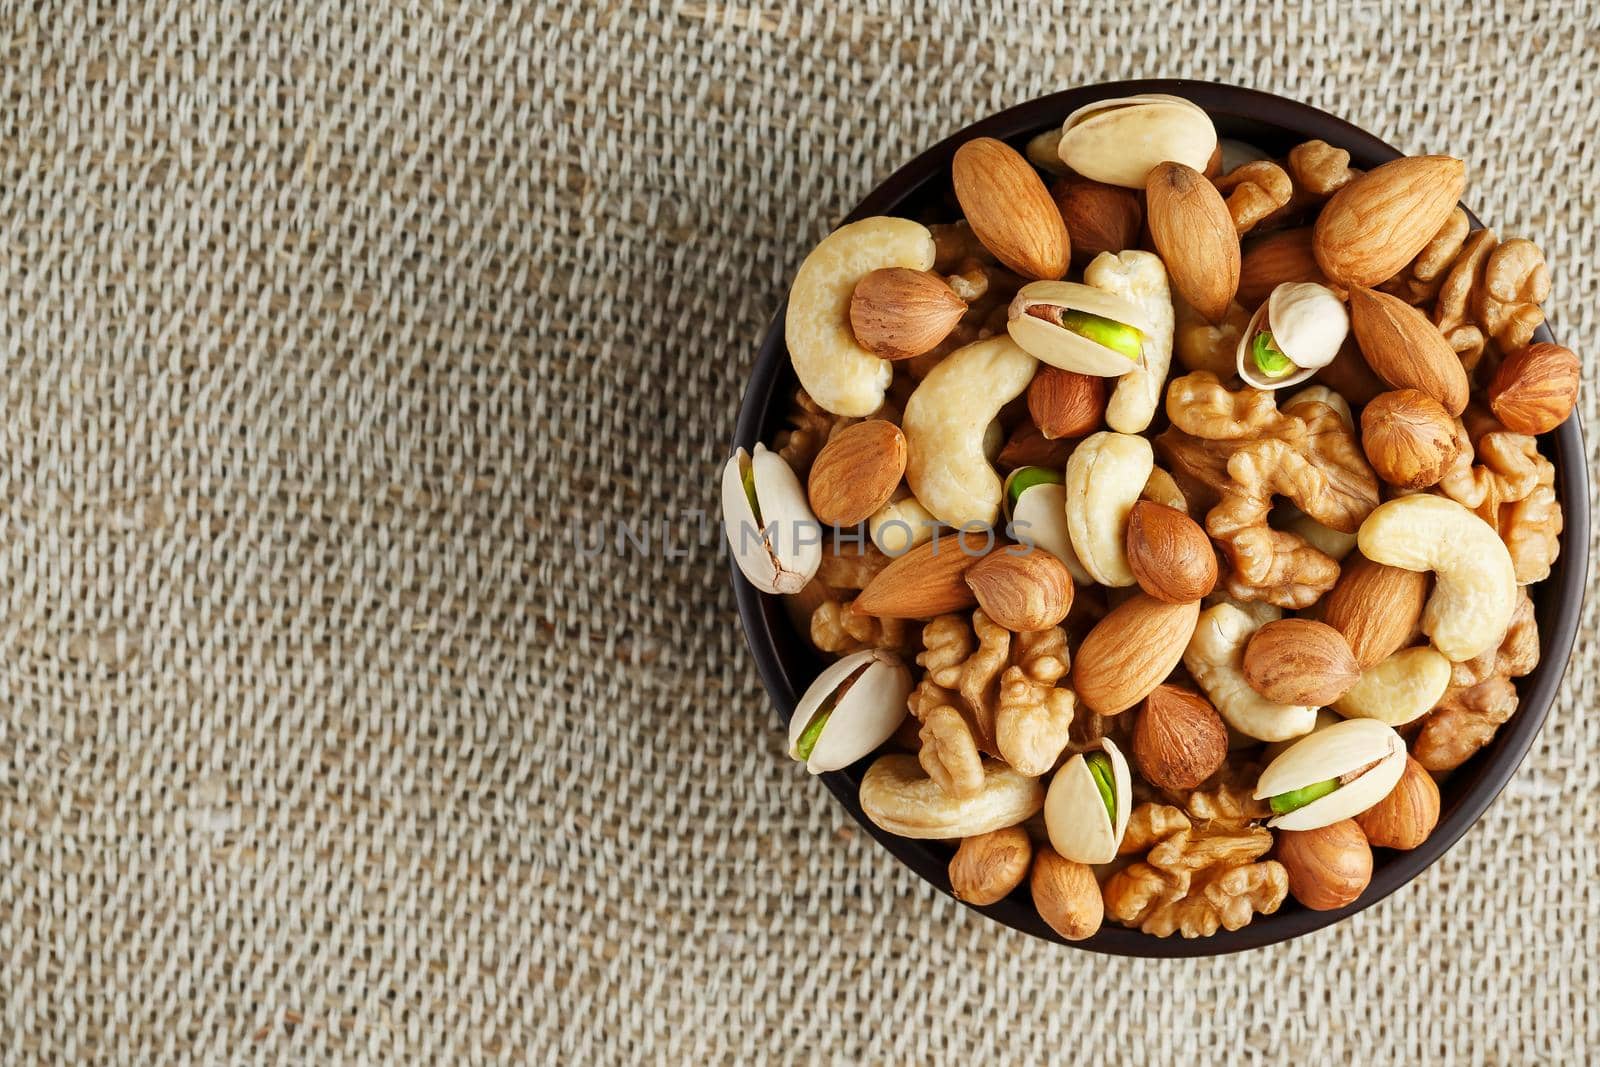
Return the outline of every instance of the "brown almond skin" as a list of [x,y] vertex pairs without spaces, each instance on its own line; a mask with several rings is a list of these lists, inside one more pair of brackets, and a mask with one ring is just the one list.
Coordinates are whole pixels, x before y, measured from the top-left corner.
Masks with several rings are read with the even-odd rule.
[[976,598],[964,578],[970,566],[997,546],[993,539],[981,533],[964,532],[959,534],[944,533],[896,558],[873,578],[852,603],[852,613],[890,618],[931,618],[937,615],[968,609],[976,605]]
[[1346,559],[1339,581],[1324,602],[1323,621],[1344,636],[1357,665],[1363,671],[1372,668],[1408,644],[1415,631],[1426,601],[1429,577],[1426,572],[1415,572],[1376,563],[1357,554]]
[[1144,778],[1157,788],[1176,791],[1196,788],[1219,769],[1227,757],[1229,735],[1216,709],[1201,695],[1170,685],[1160,685],[1147,696],[1138,714],[1133,733],[1132,746],[1135,762]]
[[956,898],[970,904],[985,906],[995,903],[1009,895],[1028,875],[1033,855],[1031,839],[1019,825],[963,839],[950,863],[948,871],[952,891]]
[[1048,365],[1041,365],[1027,391],[1027,406],[1034,423],[1045,438],[1051,440],[1078,438],[1098,430],[1102,424],[1107,403],[1105,379],[1097,376],[1087,375]]
[[999,140],[983,137],[966,142],[956,152],[952,161],[952,180],[956,197],[974,234],[1001,262],[1023,276],[1036,279],[1060,279],[1069,267],[1071,252],[1067,229],[1061,215],[1039,175],[1019,152]]
[[1314,226],[1314,254],[1325,276],[1344,287],[1372,287],[1389,279],[1405,267],[1424,248],[1451,215],[1466,185],[1464,162],[1444,155],[1396,159],[1355,178],[1338,191],[1323,207]]
[[1212,591],[1218,578],[1217,560],[1208,536],[1202,528],[1184,513],[1152,501],[1137,501],[1130,514],[1126,535],[1126,549],[1131,569],[1141,589],[1151,596],[1168,603],[1179,604],[1201,599]]
[[884,268],[868,273],[856,284],[848,310],[854,336],[861,347],[883,359],[898,360],[922,355],[938,346],[949,334],[967,311],[967,305],[944,281],[932,273],[905,268]]
[[1287,871],[1290,892],[1304,907],[1320,911],[1334,910],[1352,904],[1368,886],[1372,874],[1373,858],[1367,839],[1355,820],[1347,819],[1318,829],[1299,831],[1276,831],[1276,855]]
[[1178,293],[1209,322],[1221,323],[1239,287],[1241,253],[1238,235],[1221,194],[1202,174],[1185,165],[1168,160],[1152,169],[1146,180],[1146,205],[1148,231]]
[[1300,618],[1289,618],[1267,623],[1254,633],[1245,648],[1243,666],[1247,682],[1261,695],[1276,703],[1319,707],[1331,705],[1359,680],[1361,672],[1342,634],[1327,624]]
[[907,443],[900,428],[885,420],[871,419],[848,427],[831,437],[818,454],[809,473],[807,484],[809,502],[818,520],[824,524],[844,527],[853,526],[863,521],[888,502],[903,477],[907,460]]
[[1415,388],[1433,398],[1452,416],[1459,416],[1466,406],[1470,386],[1461,361],[1437,327],[1422,312],[1393,295],[1357,287],[1349,293],[1351,327],[1363,356],[1376,375],[1395,389]]
[[1074,586],[1070,573],[1062,562],[1043,550],[1032,550],[1018,555],[1015,548],[990,553],[967,569],[966,580],[979,605],[990,618],[1012,632],[1035,632],[1058,625],[1067,615],[1073,600]]
[[1513,432],[1536,435],[1554,430],[1570,416],[1576,401],[1580,384],[1581,366],[1579,359],[1570,349],[1551,343],[1535,343],[1513,353],[1501,364],[1487,390],[1489,407],[1505,426]]
[[1108,613],[1085,637],[1073,662],[1073,687],[1087,708],[1102,715],[1115,715],[1137,704],[1167,677],[1178,664],[1196,626],[1199,614],[1199,601],[1173,606],[1140,592]]
[[1047,924],[1069,942],[1089,938],[1100,929],[1104,917],[1103,897],[1092,867],[1066,859],[1047,846],[1041,846],[1035,857],[1030,880],[1030,888],[1036,909]]
[[1018,425],[996,457],[996,465],[1005,470],[1012,470],[1027,466],[1042,466],[1060,469],[1064,467],[1071,453],[1074,441],[1065,438],[1054,440],[1045,437],[1037,425],[1029,419]]
[[1069,234],[1073,262],[1081,268],[1102,252],[1117,252],[1136,247],[1143,219],[1143,209],[1139,196],[1135,191],[1082,178],[1064,178],[1052,185],[1051,193]]
[[1408,489],[1422,489],[1436,484],[1450,468],[1460,450],[1452,418],[1436,400],[1417,390],[1403,389],[1380,394],[1365,407],[1361,415],[1362,447],[1377,474],[1390,485]]
[[1316,261],[1312,248],[1312,227],[1304,227],[1272,233],[1253,240],[1242,250],[1237,301],[1251,312],[1262,303],[1278,285],[1293,282],[1314,282],[1325,285],[1326,278]]
[[1437,824],[1440,812],[1440,793],[1436,782],[1418,761],[1408,756],[1405,771],[1393,790],[1381,801],[1355,818],[1372,846],[1406,850],[1414,849],[1428,838]]

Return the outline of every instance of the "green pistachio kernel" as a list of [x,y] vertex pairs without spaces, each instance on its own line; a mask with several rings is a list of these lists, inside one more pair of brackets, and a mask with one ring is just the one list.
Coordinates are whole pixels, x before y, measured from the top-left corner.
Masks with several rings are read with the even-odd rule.
[[1026,490],[1040,484],[1062,484],[1064,480],[1061,472],[1050,468],[1035,466],[1030,466],[1017,469],[1009,480],[1008,493],[1010,504],[1013,508]]
[[1258,370],[1268,378],[1281,378],[1293,372],[1297,366],[1279,349],[1270,331],[1259,331],[1253,340],[1251,348],[1253,361]]
[[761,512],[759,503],[757,498],[753,465],[746,465],[742,473],[742,483],[754,517],[758,526],[761,524]]
[[1285,814],[1295,811],[1332,792],[1339,787],[1339,780],[1335,778],[1319,782],[1271,797],[1269,803],[1271,810],[1277,814]]
[[1062,310],[1061,325],[1065,329],[1112,350],[1134,361],[1139,361],[1141,354],[1142,332],[1136,328],[1107,318],[1073,310]]
[[822,706],[801,734],[796,745],[796,757],[802,762],[809,759],[824,727],[833,709],[833,702],[829,701]]
[[1110,819],[1114,824],[1116,819],[1116,809],[1112,765],[1109,757],[1103,752],[1095,752],[1087,755],[1085,759]]

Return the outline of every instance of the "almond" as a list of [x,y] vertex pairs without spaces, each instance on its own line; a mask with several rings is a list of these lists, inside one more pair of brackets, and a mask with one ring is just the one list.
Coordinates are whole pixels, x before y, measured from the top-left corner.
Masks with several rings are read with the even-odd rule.
[[1361,672],[1345,639],[1339,631],[1324,623],[1298,618],[1289,618],[1267,623],[1254,633],[1246,647],[1243,660],[1244,674],[1249,685],[1267,699],[1280,704],[1318,707],[1331,705],[1359,680]]
[[1488,389],[1489,406],[1507,428],[1518,433],[1536,435],[1552,431],[1569,417],[1575,404],[1579,387],[1581,368],[1579,359],[1570,349],[1552,343],[1536,343],[1514,352],[1501,364]]
[[1428,574],[1379,564],[1357,554],[1346,559],[1340,578],[1324,603],[1323,621],[1343,635],[1358,667],[1363,670],[1372,668],[1408,644],[1416,630],[1427,598]]
[[1130,513],[1126,534],[1126,550],[1130,567],[1141,589],[1156,599],[1176,605],[1198,600],[1211,592],[1218,578],[1217,560],[1210,541],[1204,530],[1183,512],[1152,501],[1137,501]]
[[1092,867],[1063,858],[1048,846],[1041,846],[1036,854],[1030,878],[1030,891],[1038,914],[1055,932],[1068,941],[1079,941],[1095,935],[1104,921],[1104,902],[1101,890]]
[[944,281],[932,273],[908,268],[882,268],[866,274],[857,284],[852,294],[849,310],[852,331],[861,347],[883,359],[894,360],[910,358],[929,352],[945,339],[967,311],[967,305]]
[[1054,556],[1042,550],[1021,551],[1012,548],[990,554],[973,564],[966,573],[966,579],[980,606],[991,619],[1012,632],[1030,632],[1044,630],[1059,624],[1070,610],[1074,589],[1071,576],[1064,564]]
[[1021,826],[1012,826],[963,839],[947,869],[952,892],[958,900],[981,906],[993,904],[1007,896],[1027,877],[1033,855],[1032,841]]
[[1001,141],[985,137],[966,142],[956,151],[951,165],[955,195],[975,235],[1000,261],[1018,273],[1033,279],[1060,279],[1070,264],[1070,243],[1064,221],[1041,178],[1021,154]]
[[1030,420],[1022,423],[1014,430],[996,457],[996,464],[1003,469],[1012,470],[1027,466],[1042,466],[1060,469],[1065,466],[1073,447],[1073,441],[1065,439],[1053,440],[1045,437],[1039,427]]
[[1236,230],[1221,194],[1203,175],[1184,164],[1168,161],[1152,169],[1145,182],[1149,233],[1179,294],[1212,324],[1221,323],[1236,293],[1240,276],[1240,244]]
[[1169,685],[1160,685],[1146,697],[1135,724],[1132,745],[1135,761],[1142,775],[1157,788],[1176,791],[1196,788],[1220,768],[1228,754],[1228,734],[1219,714],[1207,700],[1195,693]]
[[1366,405],[1361,414],[1362,445],[1369,462],[1384,481],[1399,488],[1422,489],[1436,484],[1455,461],[1460,450],[1453,419],[1436,400],[1413,388],[1382,393]]
[[1394,389],[1414,388],[1437,400],[1451,416],[1460,416],[1468,400],[1469,384],[1462,362],[1438,328],[1419,310],[1394,295],[1356,287],[1349,293],[1351,326],[1361,351],[1371,369]]
[[1355,818],[1372,846],[1406,850],[1415,848],[1428,838],[1437,824],[1440,812],[1440,793],[1436,782],[1417,760],[1408,757],[1401,779],[1385,798]]
[[1293,282],[1325,283],[1326,279],[1312,252],[1312,228],[1304,227],[1270,234],[1252,241],[1242,252],[1237,301],[1247,309],[1252,310],[1260,305],[1278,285]]
[[987,533],[966,532],[955,534],[945,530],[933,540],[917,546],[884,567],[857,596],[852,605],[852,613],[890,618],[928,618],[973,607],[977,600],[964,579],[968,568],[995,548],[993,538]]
[[874,419],[852,425],[833,435],[818,454],[809,473],[807,490],[812,510],[822,524],[846,527],[861,523],[889,501],[904,475],[907,459],[907,444],[902,431],[890,422]]
[[1465,188],[1465,167],[1463,161],[1442,155],[1398,159],[1382,165],[1350,181],[1331,198],[1319,214],[1314,229],[1314,254],[1325,276],[1346,287],[1371,287],[1389,279],[1409,264],[1446,222]]
[[1122,603],[1103,618],[1084,638],[1074,662],[1072,681],[1081,701],[1092,711],[1105,715],[1115,715],[1138,703],[1167,678],[1180,661],[1199,618],[1199,601],[1174,606],[1141,593]]
[[1103,420],[1107,402],[1104,378],[1079,373],[1048,365],[1041,365],[1028,390],[1027,399],[1028,410],[1040,433],[1048,440],[1082,437],[1099,429]]
[[1066,226],[1074,262],[1083,266],[1102,252],[1116,252],[1137,247],[1143,218],[1143,210],[1137,193],[1131,190],[1082,178],[1068,178],[1056,182],[1052,189],[1053,198]]

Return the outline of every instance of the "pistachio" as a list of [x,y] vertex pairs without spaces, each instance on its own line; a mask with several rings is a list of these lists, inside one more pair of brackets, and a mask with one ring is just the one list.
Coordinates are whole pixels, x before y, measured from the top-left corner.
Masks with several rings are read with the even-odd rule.
[[1183,98],[1158,94],[1144,94],[1122,98],[1098,101],[1077,110],[1066,118],[1057,147],[1061,160],[1076,173],[1093,180],[1142,191],[1149,171],[1164,161],[1180,162],[1204,173],[1218,147],[1217,134],[1209,116],[1196,105]]
[[1064,480],[1062,472],[1040,466],[1025,466],[1014,471],[1007,477],[1005,485],[1008,507],[1014,511],[1016,505],[1023,493],[1036,485],[1051,484],[1061,485]]
[[1299,383],[1334,360],[1349,331],[1349,318],[1342,302],[1330,288],[1313,282],[1289,282],[1278,285],[1252,318],[1240,338],[1236,356],[1237,371],[1248,385],[1262,389],[1275,389]]
[[911,672],[895,655],[880,649],[869,649],[844,657],[825,669],[807,690],[796,707],[789,729],[791,758],[804,762],[812,774],[838,770],[871,753],[892,735],[905,716],[911,687]]
[[[1008,480],[1008,497],[1011,513],[1010,533],[1019,541],[1045,551],[1062,561],[1076,584],[1088,586],[1094,582],[1073,549],[1065,508],[1066,494],[1061,475],[1047,468],[1019,468]],[[1024,470],[1043,471],[1045,476],[1035,475],[1036,480],[1011,494],[1016,485],[1016,478]]]
[[1145,337],[1153,329],[1146,314],[1138,305],[1113,293],[1078,283],[1048,281],[1031,283],[1020,290],[1009,308],[1008,330],[1013,340],[1031,355],[1048,364],[1079,373],[1103,377],[1116,377],[1127,373],[1142,363]]
[[1078,754],[1061,767],[1050,784],[1045,803],[1046,827],[1053,849],[1066,859],[1088,864],[1108,862],[1114,858],[1126,828],[1132,803],[1131,780],[1127,762],[1116,745],[1110,739],[1101,739],[1101,751]]
[[821,531],[797,476],[782,457],[758,443],[752,455],[740,447],[723,468],[722,501],[724,528],[735,561],[747,579],[764,593],[797,594],[813,577],[821,564]]
[[1383,799],[1392,790],[1406,767],[1406,744],[1390,726],[1373,719],[1351,719],[1324,727],[1289,746],[1266,767],[1258,782],[1254,798],[1268,801],[1275,815],[1268,825],[1287,830],[1312,830],[1358,815]]

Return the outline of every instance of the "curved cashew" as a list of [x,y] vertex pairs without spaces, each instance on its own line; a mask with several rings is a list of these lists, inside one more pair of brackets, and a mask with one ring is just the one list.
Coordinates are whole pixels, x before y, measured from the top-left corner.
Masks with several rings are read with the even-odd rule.
[[1400,650],[1366,671],[1352,688],[1334,704],[1334,708],[1345,718],[1373,718],[1395,727],[1414,721],[1434,708],[1443,697],[1451,679],[1452,667],[1450,661],[1430,647],[1414,647]]
[[899,556],[932,538],[937,522],[912,494],[904,492],[885,504],[867,520],[869,533],[874,544],[887,555]]
[[1245,646],[1256,630],[1268,620],[1258,621],[1231,603],[1219,603],[1202,613],[1183,658],[1184,665],[1229,725],[1239,732],[1263,741],[1278,741],[1306,734],[1315,727],[1316,707],[1278,704],[1268,700],[1253,689],[1245,678],[1242,665]]
[[1375,562],[1414,571],[1433,571],[1438,579],[1422,615],[1421,626],[1439,652],[1456,663],[1469,660],[1499,643],[1509,625],[1518,595],[1514,567],[1507,548],[1494,529],[1467,508],[1447,498],[1430,495],[1415,495],[1389,501],[1374,509],[1358,530],[1358,545],[1365,556]]
[[1045,788],[1040,779],[1027,777],[996,760],[983,760],[983,785],[975,795],[961,800],[951,796],[923,772],[915,755],[892,754],[879,757],[868,769],[859,788],[859,802],[863,812],[879,827],[901,837],[942,840],[968,837],[1019,824],[1043,808]]
[[1139,434],[1148,427],[1161,402],[1162,393],[1172,358],[1174,327],[1174,310],[1165,268],[1158,256],[1149,252],[1133,250],[1118,253],[1102,252],[1085,268],[1084,279],[1087,285],[1118,295],[1142,308],[1146,318],[1141,364],[1119,378],[1106,410],[1106,422],[1112,429],[1125,434]]
[[1003,485],[985,455],[985,434],[1002,407],[1027,389],[1038,363],[1004,334],[964,346],[949,355],[919,384],[906,403],[902,423],[908,451],[906,479],[918,501],[938,520],[957,528],[972,522],[992,527],[998,518]]
[[893,371],[891,364],[858,346],[849,322],[849,305],[857,282],[876,269],[898,267],[928,271],[936,258],[934,239],[927,228],[910,220],[879,216],[844,225],[823,239],[802,262],[790,290],[785,325],[786,341],[799,382],[817,404],[835,415],[864,418],[882,405]]
[[1129,514],[1154,470],[1154,455],[1148,439],[1103,430],[1083,440],[1070,456],[1065,473],[1065,504],[1069,535],[1079,562],[1097,583],[1113,587],[1133,586],[1136,582],[1127,559],[1125,541]]
[[1327,527],[1304,513],[1297,513],[1283,522],[1281,528],[1299,536],[1314,548],[1336,560],[1343,560],[1356,547],[1357,539],[1355,534],[1344,533]]

